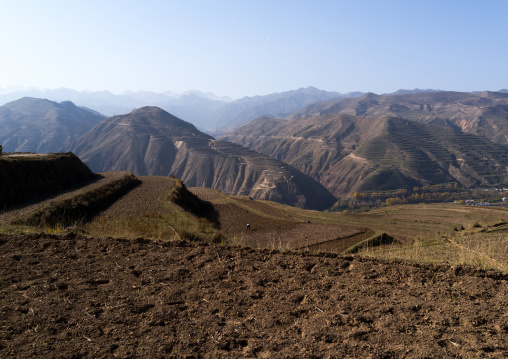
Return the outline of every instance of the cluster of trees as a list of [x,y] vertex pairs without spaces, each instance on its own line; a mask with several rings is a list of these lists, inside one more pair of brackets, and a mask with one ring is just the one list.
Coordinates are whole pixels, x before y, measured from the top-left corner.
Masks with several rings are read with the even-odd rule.
[[334,210],[343,211],[343,210],[354,211],[364,210],[373,207],[417,203],[446,202],[459,202],[472,199],[478,200],[484,202],[492,202],[499,201],[508,194],[502,190],[479,188],[466,188],[457,183],[452,184],[414,187],[412,190],[402,189],[384,192],[360,192],[354,193],[353,197],[341,199],[334,205]]

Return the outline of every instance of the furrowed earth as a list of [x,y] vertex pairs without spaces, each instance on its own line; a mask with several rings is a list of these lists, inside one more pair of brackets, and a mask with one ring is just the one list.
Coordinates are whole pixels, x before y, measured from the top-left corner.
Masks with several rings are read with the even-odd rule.
[[72,234],[61,236],[45,234],[19,235],[0,235],[0,356],[4,358],[156,358],[160,357],[215,358],[231,357],[276,358],[292,357],[313,358],[349,357],[366,358],[478,357],[501,358],[508,356],[508,303],[507,276],[499,272],[447,265],[425,265],[328,254],[311,254],[307,252],[287,252],[194,242],[136,239],[90,238]]

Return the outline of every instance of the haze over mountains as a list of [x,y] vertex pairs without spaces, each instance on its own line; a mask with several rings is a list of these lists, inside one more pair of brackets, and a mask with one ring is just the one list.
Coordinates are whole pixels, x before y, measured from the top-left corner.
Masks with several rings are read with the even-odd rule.
[[193,91],[182,94],[177,94],[170,92],[157,93],[148,91],[128,92],[118,95],[107,91],[93,92],[81,92],[64,88],[53,90],[29,89],[0,89],[0,104],[16,100],[23,97],[34,97],[45,98],[55,101],[71,101],[78,105],[93,109],[107,116],[126,114],[135,109],[145,106],[154,106],[162,108],[176,116],[194,124],[198,128],[212,135],[222,134],[262,115],[279,116],[284,116],[312,103],[330,99],[359,96],[363,93],[355,92],[344,94],[319,90],[311,87],[296,90],[262,96],[247,97],[237,100],[216,96],[212,94]]
[[187,186],[194,186],[215,188],[227,194],[246,195],[258,199],[273,200],[282,203],[312,209],[325,209],[330,207],[336,200],[322,185],[286,164],[277,160],[237,145],[222,141],[218,141],[196,129],[192,124],[181,120],[157,107],[143,107],[127,114],[106,119],[66,148],[79,156],[95,172],[122,170],[130,171],[137,175],[173,175],[182,179]]
[[[54,152],[60,150],[73,151],[95,171],[128,170],[139,175],[174,175],[183,179],[188,186],[204,186],[218,189],[229,194],[241,194],[309,208],[327,209],[337,197],[350,197],[355,192],[387,191],[418,186],[453,183],[468,186],[508,184],[508,91],[466,93],[431,90],[400,90],[390,95],[351,93],[346,95],[323,91],[311,87],[265,96],[248,97],[235,101],[201,93],[189,93],[181,96],[170,93],[137,92],[120,95],[92,93],[106,103],[126,100],[137,103],[172,100],[174,108],[193,118],[197,117],[211,129],[215,126],[223,126],[218,132],[244,124],[220,138],[233,143],[217,140],[182,119],[155,106],[141,107],[126,114],[106,118],[93,110],[76,106],[68,100],[60,103],[42,99],[23,98],[0,107],[0,141],[6,151]],[[62,95],[89,96],[76,91],[54,90]]]
[[89,130],[106,117],[87,108],[78,107],[68,100],[60,103],[47,100],[32,98],[23,98],[0,106],[0,142],[5,152],[37,152],[41,153],[56,152]]
[[[259,96],[247,97],[235,100],[197,91],[191,91],[181,94],[177,94],[170,91],[159,93],[147,91],[127,91],[121,94],[117,95],[107,91],[78,91],[64,88],[56,89],[20,88],[13,87],[0,90],[0,105],[25,97],[45,98],[56,102],[71,101],[79,106],[84,106],[99,112],[107,116],[126,114],[135,109],[145,106],[157,106],[184,120],[192,123],[201,130],[213,136],[221,135],[261,116],[284,117],[309,105],[330,100],[353,99],[366,95],[361,92],[350,92],[345,94],[320,90],[313,87],[302,88],[295,90]],[[414,89],[412,90],[399,90],[391,94],[386,94],[381,96],[398,94],[438,93],[443,91],[428,89]]]

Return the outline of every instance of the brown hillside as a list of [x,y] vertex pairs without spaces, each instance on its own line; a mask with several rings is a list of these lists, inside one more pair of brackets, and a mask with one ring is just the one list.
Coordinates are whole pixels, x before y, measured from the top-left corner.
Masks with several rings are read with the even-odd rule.
[[336,114],[340,113],[371,118],[375,118],[383,116],[394,116],[413,121],[453,128],[464,132],[482,136],[495,142],[508,145],[508,94],[499,92],[468,93],[456,92],[425,92],[421,93],[396,95],[377,95],[370,93],[358,98],[334,100],[311,105],[293,114],[290,118],[294,119],[302,117],[313,117],[332,113]]
[[136,175],[173,175],[182,179],[187,186],[194,186],[214,188],[228,194],[250,196],[257,199],[271,200],[286,204],[312,209],[328,209],[334,204],[335,198],[320,184],[287,164],[238,145],[222,141],[218,141],[199,131],[191,124],[181,120],[156,107],[144,107],[122,116],[116,116],[105,120],[75,142],[70,148],[96,172],[116,170],[130,171]]
[[469,135],[453,129],[392,117],[371,118],[329,113],[317,116],[276,119],[260,118],[224,136],[223,139],[249,147],[287,163],[320,182],[338,197],[351,196],[354,192],[385,191],[402,188],[411,189],[416,186],[452,183],[458,183],[464,186],[497,185],[506,183],[506,171],[508,164],[508,149],[479,136]]
[[47,153],[60,151],[65,146],[76,139],[106,117],[94,111],[79,107],[67,100],[59,103],[45,99],[28,97],[23,98],[10,102],[0,107],[0,142],[6,152],[30,152]]

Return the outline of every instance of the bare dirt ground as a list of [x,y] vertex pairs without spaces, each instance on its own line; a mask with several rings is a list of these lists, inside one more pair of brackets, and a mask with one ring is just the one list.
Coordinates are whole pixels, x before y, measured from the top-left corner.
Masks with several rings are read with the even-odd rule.
[[137,176],[141,181],[140,185],[133,189],[126,195],[121,198],[117,201],[105,211],[101,214],[111,216],[142,215],[146,213],[157,213],[162,214],[166,213],[165,208],[161,204],[160,196],[166,191],[170,190],[174,186],[175,182],[174,180],[168,177],[158,176]]
[[[219,221],[223,230],[233,243],[241,244],[253,247],[261,248],[284,249],[296,249],[322,242],[326,242],[340,238],[345,238],[362,232],[362,230],[354,227],[330,225],[317,223],[298,222],[293,220],[276,219],[265,217],[249,211],[232,203],[225,204],[214,204],[214,207],[219,214]],[[247,224],[250,224],[250,229],[247,229]]]
[[270,358],[504,358],[508,356],[508,275],[493,271],[481,271],[470,268],[381,261],[351,256],[313,255],[303,252],[284,252],[176,241],[170,242],[81,237],[71,234],[64,237],[42,235],[0,235],[0,358],[221,358],[229,357]]

